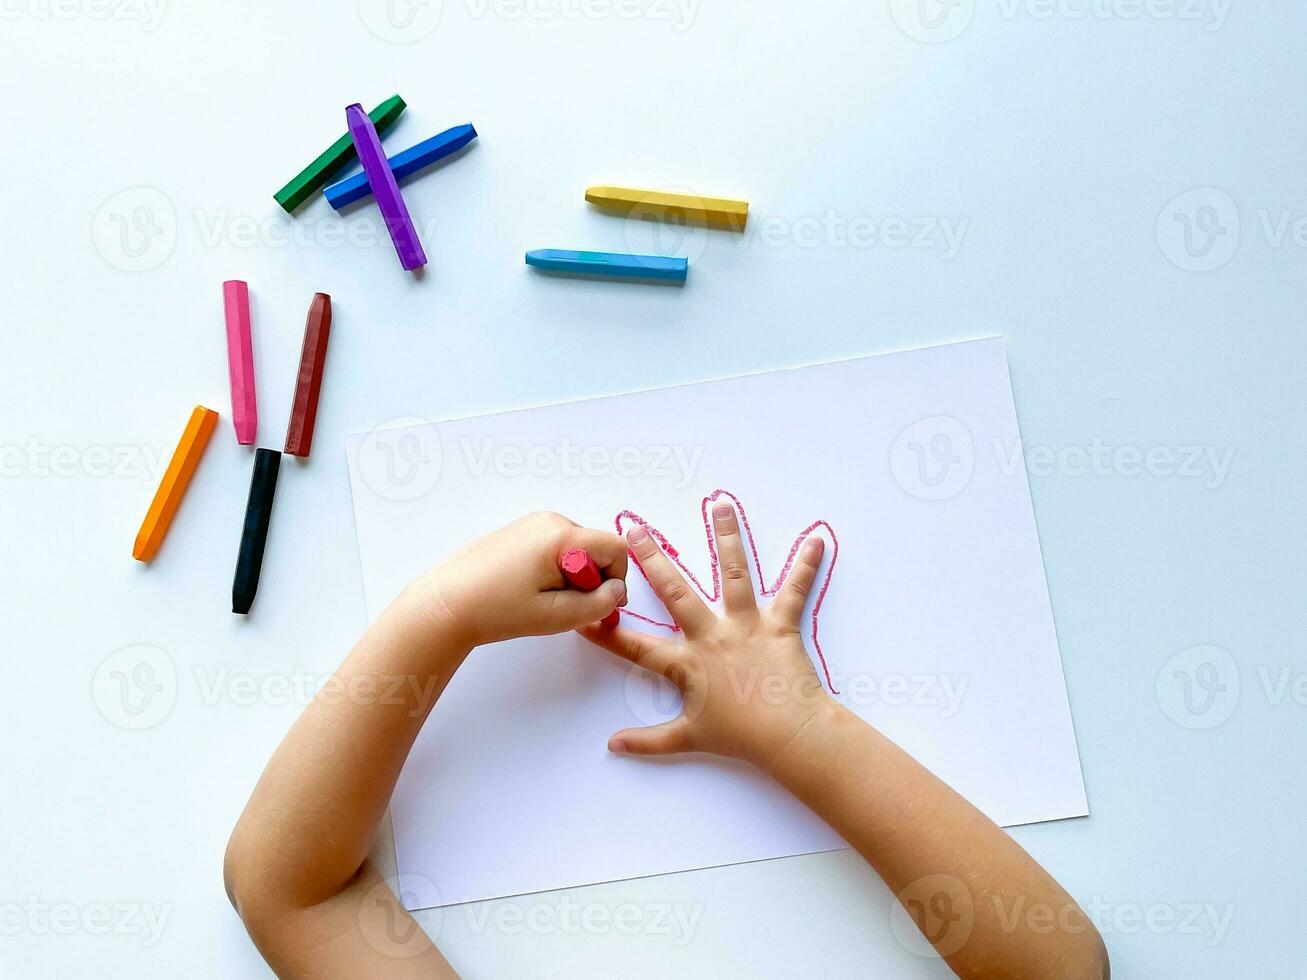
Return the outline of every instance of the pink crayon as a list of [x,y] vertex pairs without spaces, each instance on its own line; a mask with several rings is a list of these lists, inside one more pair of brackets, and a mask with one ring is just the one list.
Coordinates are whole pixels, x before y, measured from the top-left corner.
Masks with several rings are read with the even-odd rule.
[[246,282],[237,280],[223,282],[223,293],[225,309],[232,408],[232,416],[238,444],[250,445],[255,442],[257,427],[257,412],[248,287]]

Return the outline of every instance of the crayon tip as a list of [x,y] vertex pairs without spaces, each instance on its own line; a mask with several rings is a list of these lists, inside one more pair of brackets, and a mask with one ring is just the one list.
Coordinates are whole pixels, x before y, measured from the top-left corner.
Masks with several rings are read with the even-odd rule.
[[246,615],[250,612],[253,600],[253,596],[245,595],[234,591],[232,598],[232,610],[233,614],[242,615]]

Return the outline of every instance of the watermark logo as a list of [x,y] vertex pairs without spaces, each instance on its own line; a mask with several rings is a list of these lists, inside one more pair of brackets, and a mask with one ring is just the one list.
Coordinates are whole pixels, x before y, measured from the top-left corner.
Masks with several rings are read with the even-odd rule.
[[120,649],[105,659],[94,674],[92,685],[93,699],[102,716],[117,727],[129,730],[141,730],[155,727],[168,718],[175,704],[178,686],[174,662],[167,652],[156,646],[140,644]]
[[939,955],[948,956],[960,950],[970,938],[974,927],[975,908],[969,890],[961,879],[949,874],[933,874],[917,879],[899,893],[890,913],[891,930],[904,949],[917,956],[933,959]]
[[1231,261],[1239,247],[1241,227],[1238,209],[1230,195],[1219,188],[1207,187],[1190,190],[1177,196],[1163,208],[1156,221],[1156,238],[1164,256],[1180,269],[1192,272],[1209,272],[1222,268]]
[[[665,214],[653,204],[637,203],[625,217],[622,227],[626,251],[635,254],[684,257],[692,264],[699,260],[707,249],[710,230],[673,213]],[[680,187],[662,187],[648,193],[665,193],[683,195],[702,206],[702,198],[697,192]]]
[[901,31],[914,40],[925,43],[943,43],[956,39],[967,29],[973,18],[975,10],[975,0],[890,0],[890,10],[892,18]]
[[654,726],[675,718],[681,713],[683,699],[676,687],[663,678],[633,663],[627,669],[624,685],[624,696],[628,707],[639,724],[645,726]]
[[[158,188],[136,187],[114,195],[99,208],[92,222],[92,241],[103,258],[115,268],[132,273],[155,270],[171,258],[178,241],[185,236],[199,247],[205,249],[392,249],[392,241],[384,219],[374,214],[348,216],[332,213],[295,219],[282,212],[246,213],[223,207],[178,209],[170,197]],[[432,217],[419,222],[419,235],[425,242],[437,239],[440,219]]]
[[[439,935],[441,922],[440,895],[434,883],[421,875],[401,874],[377,883],[363,897],[358,914],[360,930],[368,944],[383,955],[398,959],[408,959],[426,953]],[[406,909],[431,910],[422,926],[412,917],[405,913]]]
[[154,187],[140,186],[121,191],[104,202],[97,211],[92,221],[92,236],[97,251],[108,264],[120,270],[130,272],[145,272],[159,267],[172,255],[177,239],[177,215],[172,201],[161,191]]
[[1181,651],[1166,662],[1156,677],[1156,695],[1163,712],[1175,723],[1189,729],[1200,730],[1215,728],[1229,719],[1237,707],[1240,696],[1240,678],[1238,668],[1231,654],[1223,648],[1211,645],[1197,645]]
[[439,482],[443,465],[441,441],[437,425],[429,420],[417,417],[400,417],[383,423],[368,433],[357,443],[355,465],[363,482],[375,494],[383,499],[399,502],[409,502],[420,499],[430,493]]
[[974,443],[968,427],[957,419],[949,416],[934,416],[913,422],[898,435],[890,450],[890,467],[895,479],[903,490],[913,497],[925,501],[940,501],[954,498],[968,486],[974,471],[975,463]]
[[417,418],[393,419],[363,436],[356,445],[355,465],[365,485],[384,500],[413,501],[431,492],[446,472],[463,474],[472,479],[654,479],[668,482],[679,490],[688,487],[695,479],[706,448],[667,444],[622,444],[578,443],[566,438],[553,442],[518,442],[489,437],[458,436],[445,448],[437,424]]
[[365,25],[375,36],[384,41],[397,44],[408,44],[421,40],[431,34],[439,24],[443,11],[443,0],[358,0],[359,14]]

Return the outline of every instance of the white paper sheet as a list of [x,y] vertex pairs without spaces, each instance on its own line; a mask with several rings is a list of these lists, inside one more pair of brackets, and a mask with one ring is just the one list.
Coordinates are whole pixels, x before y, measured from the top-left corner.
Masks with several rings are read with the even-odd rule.
[[[591,527],[613,527],[620,512],[632,511],[665,534],[688,569],[708,588],[712,580],[700,504],[715,489],[731,491],[748,513],[766,586],[777,577],[798,536],[817,521],[827,522],[839,548],[819,618],[821,650],[838,696],[1004,826],[1083,815],[1087,807],[1001,339],[988,339],[719,381],[459,420],[386,428],[349,438],[348,455],[368,613],[374,619],[407,582],[448,551],[531,510],[557,510]],[[571,636],[516,641],[477,651],[455,677],[417,741],[392,800],[398,869],[425,884],[404,899],[412,908],[467,901],[844,847],[832,830],[757,773],[742,765],[701,756],[652,760],[613,757],[605,745],[614,730],[674,716],[677,700],[660,682]],[[631,574],[631,612],[665,617],[637,574]]]

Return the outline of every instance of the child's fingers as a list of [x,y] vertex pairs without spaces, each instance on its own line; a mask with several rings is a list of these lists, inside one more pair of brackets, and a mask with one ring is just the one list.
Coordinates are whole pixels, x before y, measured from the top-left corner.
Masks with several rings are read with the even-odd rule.
[[691,747],[688,719],[683,715],[675,719],[655,726],[625,729],[613,735],[608,742],[608,747],[611,752],[618,754],[643,755],[663,755],[689,751]]
[[604,577],[625,579],[628,567],[628,551],[626,543],[621,536],[615,533],[577,526],[571,533],[571,547],[584,548],[604,573]]
[[700,599],[663,552],[651,534],[644,527],[636,526],[627,533],[627,543],[656,594],[686,636],[691,637],[707,631],[717,618]]
[[604,581],[598,588],[590,592],[584,592],[574,589],[563,589],[544,593],[550,628],[555,632],[562,632],[600,621],[610,614],[626,598],[626,589],[624,581],[618,577]]
[[625,627],[609,628],[592,623],[578,629],[582,636],[619,657],[657,674],[666,676],[671,667],[678,662],[681,645],[668,639],[650,636]]
[[727,613],[748,613],[756,610],[756,599],[738,519],[734,508],[726,501],[720,501],[713,506],[713,525],[719,558],[723,605]]
[[825,543],[821,537],[810,535],[801,545],[785,582],[777,593],[772,609],[782,622],[795,628],[799,626],[805,604],[820,569]]

